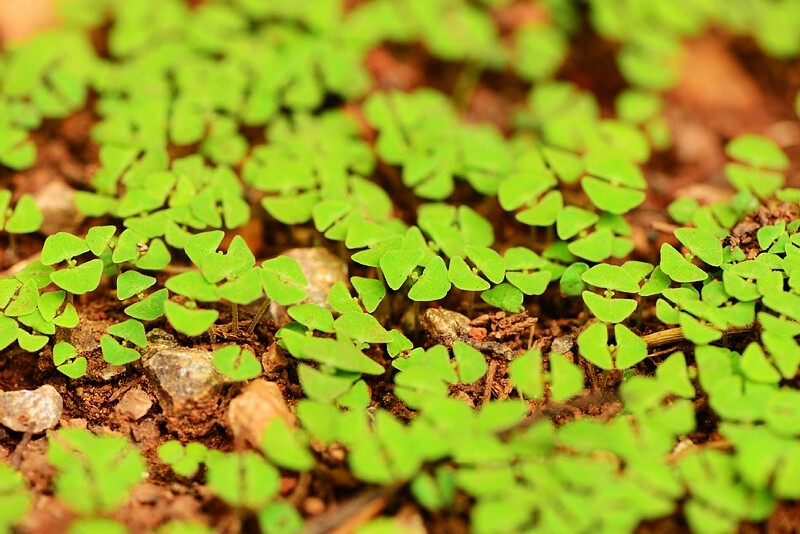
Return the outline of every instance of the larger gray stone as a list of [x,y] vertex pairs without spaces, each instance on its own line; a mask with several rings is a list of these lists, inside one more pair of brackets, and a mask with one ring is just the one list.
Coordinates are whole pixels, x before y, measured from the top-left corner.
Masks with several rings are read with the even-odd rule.
[[56,426],[60,419],[63,408],[63,401],[61,396],[52,385],[44,385],[35,390],[22,390],[7,392],[0,392],[0,423],[7,428],[18,432],[41,433]]
[[212,363],[213,353],[209,351],[183,348],[177,345],[172,337],[157,329],[148,335],[149,344],[143,352],[143,362],[145,370],[157,388],[162,404],[166,403],[176,410],[182,410],[202,402],[219,393],[223,385],[230,381],[225,376],[216,371]]

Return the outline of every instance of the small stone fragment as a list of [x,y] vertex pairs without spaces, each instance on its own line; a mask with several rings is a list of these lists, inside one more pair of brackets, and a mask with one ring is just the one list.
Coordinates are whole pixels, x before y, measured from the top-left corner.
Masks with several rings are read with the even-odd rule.
[[455,341],[460,340],[468,336],[471,328],[469,318],[457,312],[440,308],[429,308],[424,312],[420,318],[420,324],[423,330],[436,342],[450,346]]
[[23,390],[7,392],[0,392],[0,424],[12,430],[19,432],[27,432],[35,434],[43,432],[54,427],[58,424],[63,408],[63,401],[61,396],[52,385],[44,385],[35,390]]
[[53,180],[48,182],[34,194],[35,203],[42,213],[43,221],[39,231],[46,235],[51,235],[60,231],[76,233],[84,217],[75,207],[74,199],[75,191],[71,187],[61,180]]
[[551,351],[556,352],[561,354],[565,354],[573,350],[574,344],[574,337],[570,336],[561,336],[556,338],[552,342],[551,347]]
[[230,381],[225,376],[216,371],[212,363],[213,353],[209,351],[178,348],[167,348],[163,347],[152,355],[152,351],[144,351],[143,360],[145,370],[156,386],[162,404],[166,403],[174,409],[179,411],[203,401],[219,393],[222,386]]
[[134,388],[125,393],[116,408],[121,415],[135,421],[140,419],[145,416],[152,406],[152,401],[149,396],[141,388]]
[[279,346],[277,342],[273,342],[262,355],[261,360],[264,371],[267,375],[277,373],[285,369],[287,362],[283,349]]
[[296,419],[293,413],[289,410],[281,390],[277,384],[263,379],[253,380],[236,398],[231,401],[228,410],[228,424],[234,436],[237,448],[244,448],[248,444],[255,448],[260,448],[262,435],[269,421],[276,417],[281,417],[291,427],[296,426]]

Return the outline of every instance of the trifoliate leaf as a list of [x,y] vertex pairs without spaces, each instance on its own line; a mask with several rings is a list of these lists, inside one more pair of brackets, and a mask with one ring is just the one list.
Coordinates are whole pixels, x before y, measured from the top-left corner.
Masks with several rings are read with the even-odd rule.
[[719,266],[723,260],[723,248],[719,239],[710,232],[706,230],[697,228],[678,228],[674,233],[681,243],[689,249],[694,255],[698,257],[706,263],[713,266]]
[[447,268],[443,259],[437,256],[426,266],[421,276],[409,291],[408,298],[415,301],[432,301],[439,300],[445,297],[450,289],[451,284],[448,278]]
[[78,295],[90,292],[94,290],[98,287],[103,271],[103,261],[99,259],[94,259],[76,267],[69,267],[56,271],[51,274],[51,279],[56,285],[70,293]]
[[215,350],[212,362],[217,371],[235,381],[240,381],[249,380],[258,377],[262,371],[262,367],[260,362],[251,351],[242,348],[237,345],[229,345]]
[[109,363],[113,365],[121,366],[139,359],[140,355],[138,351],[128,347],[124,347],[110,336],[105,335],[100,338],[100,343],[104,359]]
[[661,245],[660,254],[660,267],[663,272],[673,280],[680,283],[685,283],[701,281],[708,278],[708,274],[697,266],[693,264],[682,255],[671,245],[665,243]]
[[44,243],[41,254],[41,262],[45,265],[50,265],[69,260],[90,250],[85,240],[65,232],[60,232],[48,237]]
[[164,313],[172,326],[179,332],[189,336],[197,336],[208,330],[214,323],[218,317],[219,313],[215,310],[188,308],[180,304],[167,300],[163,304]]
[[152,286],[156,281],[156,278],[144,275],[134,270],[130,270],[124,272],[117,277],[117,296],[119,300],[124,300],[140,293]]

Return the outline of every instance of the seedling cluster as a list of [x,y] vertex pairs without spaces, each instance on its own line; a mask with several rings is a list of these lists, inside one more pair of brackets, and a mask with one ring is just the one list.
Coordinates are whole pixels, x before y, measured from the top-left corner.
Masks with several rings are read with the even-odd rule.
[[[157,471],[233,513],[245,525],[270,533],[302,532],[313,514],[283,488],[289,479],[308,492],[333,472],[347,479],[348,489],[379,485],[387,502],[399,495],[425,517],[460,517],[474,533],[633,532],[643,521],[682,520],[697,534],[734,533],[742,522],[764,522],[783,502],[800,500],[800,344],[800,190],[785,186],[793,163],[779,145],[767,137],[746,133],[727,142],[724,173],[733,191],[730,199],[705,203],[679,197],[667,207],[676,229],[650,255],[635,248],[633,213],[648,199],[647,163],[673,143],[662,94],[677,83],[683,42],[712,24],[753,38],[766,54],[788,59],[800,55],[800,10],[792,0],[729,4],[693,0],[679,9],[669,1],[540,2],[544,15],[508,30],[508,0],[409,0],[262,2],[249,0],[211,1],[191,6],[181,0],[63,0],[63,27],[2,51],[0,61],[0,238],[13,258],[20,238],[39,243],[39,251],[0,279],[0,352],[8,359],[19,349],[49,360],[39,367],[70,389],[99,380],[90,374],[94,357],[72,336],[85,324],[88,299],[108,299],[112,321],[98,338],[102,365],[140,374],[150,331],[165,328],[185,347],[207,349],[230,397],[257,378],[277,378],[261,354],[267,346],[287,357],[281,389],[291,392],[289,417],[273,417],[264,426],[260,442],[245,449],[165,434],[155,450],[140,450],[124,436],[65,426],[47,434],[47,459],[53,469],[52,492],[71,513],[70,532],[127,532],[119,517],[135,486]],[[86,220],[78,231],[40,235],[44,217],[33,194],[18,192],[8,177],[35,169],[48,126],[88,108],[96,119],[90,133],[98,152],[73,201]],[[560,73],[582,31],[614,43],[616,66],[625,84],[610,109]],[[416,52],[458,73],[452,88],[433,83],[410,90],[389,89],[374,71],[387,47]],[[466,118],[471,96],[482,78],[509,76],[528,93],[505,128]],[[312,298],[314,271],[285,252],[282,245],[304,237],[337,253],[352,275],[332,285],[325,302]],[[37,497],[21,473],[0,462],[0,530],[23,524]],[[485,320],[452,335],[425,336],[421,318],[442,308]],[[388,504],[360,523],[359,533],[405,532]],[[523,312],[538,318],[538,324],[504,337],[499,322]],[[169,520],[157,532],[212,532],[218,525]],[[759,210],[770,214],[749,230],[736,226]],[[266,242],[270,255],[253,253]]]

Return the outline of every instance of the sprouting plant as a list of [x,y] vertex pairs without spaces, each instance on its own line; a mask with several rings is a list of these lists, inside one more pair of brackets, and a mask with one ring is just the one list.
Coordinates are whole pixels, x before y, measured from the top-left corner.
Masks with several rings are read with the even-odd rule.
[[240,347],[236,345],[229,345],[216,350],[212,361],[214,366],[219,372],[235,381],[249,380],[260,375],[262,370],[261,364],[251,351]]
[[44,265],[52,265],[60,263],[66,263],[66,267],[55,271],[50,275],[51,280],[58,286],[65,290],[69,295],[82,294],[92,291],[98,287],[103,271],[103,261],[99,259],[93,259],[79,265],[75,258],[89,251],[86,240],[64,232],[60,232],[47,238],[42,249],[41,260]]
[[29,194],[22,195],[16,203],[13,209],[9,206],[12,196],[11,190],[0,189],[0,231],[5,231],[9,238],[9,246],[15,254],[14,235],[36,232],[43,222],[43,215],[37,206],[33,197]]
[[279,471],[254,452],[236,453],[224,453],[214,450],[209,450],[204,461],[206,465],[206,482],[210,490],[217,496],[232,506],[239,507],[246,509],[257,510],[269,503],[277,494],[279,489],[280,475]]
[[307,293],[304,288],[309,284],[299,264],[295,259],[283,255],[263,262],[260,269],[260,279],[266,297],[253,319],[248,330],[249,334],[253,332],[269,306],[270,302],[274,302],[279,305],[286,306],[305,300]]
[[642,339],[625,326],[621,324],[614,324],[615,346],[611,348],[608,344],[608,330],[607,325],[601,322],[597,322],[585,329],[579,336],[577,340],[581,355],[599,368],[606,370],[615,369],[628,369],[647,357],[647,345]]
[[420,348],[412,350],[404,357],[395,359],[392,365],[401,371],[395,377],[395,392],[407,405],[418,408],[424,405],[427,399],[446,396],[449,384],[461,383],[466,384],[472,383],[483,377],[488,368],[484,356],[476,349],[462,342],[455,342],[453,346],[453,361],[445,345],[436,345],[426,351]]
[[582,275],[582,280],[589,285],[605,289],[605,293],[603,297],[591,291],[583,291],[582,295],[584,302],[592,313],[603,322],[612,323],[618,323],[626,319],[637,308],[637,301],[629,298],[613,298],[615,291],[634,294],[640,292],[639,282],[649,271],[637,271],[638,265],[634,262],[628,262],[622,266],[617,266],[609,264],[598,264],[587,270]]
[[171,467],[174,472],[185,477],[191,477],[196,473],[208,454],[208,449],[200,443],[192,442],[184,446],[179,442],[174,440],[170,440],[159,446],[157,452],[159,458],[164,462]]
[[374,94],[365,105],[366,118],[380,131],[376,146],[379,156],[388,163],[402,166],[402,183],[413,189],[415,194],[423,198],[441,200],[453,193],[455,176],[465,179],[478,191],[485,194],[493,194],[504,175],[512,170],[512,151],[496,130],[488,125],[467,125],[459,123],[453,106],[442,94],[427,89],[408,94],[396,92]]
[[81,377],[87,372],[87,361],[85,356],[79,356],[76,348],[71,344],[67,342],[59,342],[53,346],[53,362],[57,369],[64,374],[73,379]]
[[747,134],[734,139],[727,144],[725,149],[727,154],[738,162],[725,165],[725,173],[731,183],[737,190],[745,191],[763,198],[769,198],[784,184],[785,178],[779,171],[784,171],[788,168],[790,163],[788,158],[782,150],[770,139],[752,134]]
[[509,375],[517,390],[531,398],[538,400],[544,398],[546,384],[548,384],[550,397],[557,402],[565,400],[577,394],[583,389],[584,377],[582,372],[576,364],[568,360],[566,356],[551,351],[548,356],[549,372],[543,371],[543,357],[539,349],[532,349],[515,358],[509,365]]
[[48,445],[47,459],[57,470],[54,483],[56,493],[66,505],[78,514],[87,515],[98,515],[112,512],[121,506],[127,498],[132,487],[144,479],[147,473],[146,465],[139,451],[121,436],[109,435],[95,435],[86,430],[78,428],[66,428],[50,434]]
[[[129,346],[129,344],[139,348],[144,348],[147,344],[144,325],[140,321],[133,319],[127,320],[108,327],[108,333],[111,335],[103,335],[100,340],[101,347],[104,359],[108,362],[114,365],[121,366],[132,362],[140,358],[140,354],[136,349]],[[114,338],[119,338],[123,341],[121,343]]]
[[22,474],[4,463],[0,464],[0,504],[0,528],[10,531],[11,527],[23,519],[28,512],[32,504],[32,497],[26,486]]

